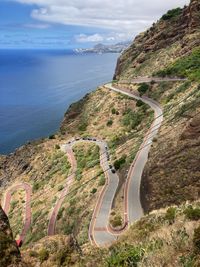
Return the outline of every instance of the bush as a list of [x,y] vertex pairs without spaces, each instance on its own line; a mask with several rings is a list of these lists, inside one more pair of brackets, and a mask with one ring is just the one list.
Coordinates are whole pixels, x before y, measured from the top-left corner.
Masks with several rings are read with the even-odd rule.
[[182,9],[181,8],[177,8],[175,9],[170,10],[164,15],[163,15],[161,19],[164,20],[169,20],[180,15],[182,13]]
[[126,155],[123,155],[122,157],[114,162],[114,166],[116,170],[119,170],[120,169],[122,165],[126,163]]
[[74,226],[73,224],[65,224],[64,228],[64,232],[67,236],[68,235],[72,234]]
[[116,114],[116,109],[114,108],[112,108],[111,112],[113,115]]
[[40,250],[38,254],[39,255],[39,259],[41,263],[47,260],[49,256],[49,252],[44,248]]
[[113,227],[117,227],[122,225],[122,219],[120,215],[116,215],[111,221],[111,223]]
[[140,107],[144,105],[144,102],[142,100],[138,100],[136,104],[137,107]]
[[57,143],[55,146],[55,149],[60,149],[60,147]]
[[135,246],[125,244],[123,247],[115,248],[111,250],[111,254],[107,260],[106,259],[107,265],[109,267],[119,267],[124,266],[137,267],[139,262],[142,260],[144,253],[144,249],[140,247],[133,247]]
[[50,134],[49,139],[55,139],[55,135],[51,135]]
[[144,113],[134,112],[130,109],[128,109],[124,114],[124,116],[122,120],[123,125],[129,127],[130,129],[134,129],[141,123],[143,118],[144,118],[144,114],[142,114]]
[[139,94],[140,92],[140,96],[141,96],[146,93],[149,89],[149,85],[147,83],[144,83],[140,84],[140,85],[138,89]]
[[56,256],[56,259],[58,266],[68,266],[70,265],[66,264],[70,262],[70,252],[71,252],[69,248],[68,247],[64,247],[66,248],[60,249],[59,250]]
[[199,220],[200,218],[200,208],[194,208],[191,206],[190,205],[187,209],[186,208],[184,212],[185,214],[187,219],[192,220]]
[[86,122],[83,122],[78,128],[78,130],[83,132],[86,131],[87,127],[88,126]]
[[64,189],[64,186],[63,185],[59,185],[58,187],[58,191],[60,191]]
[[105,185],[106,180],[104,176],[101,176],[99,181],[98,185],[101,186]]
[[172,207],[170,207],[169,209],[168,207],[165,217],[165,219],[169,221],[168,222],[171,224],[174,223],[176,212],[176,208]]
[[113,122],[111,119],[107,122],[107,126],[112,126]]
[[182,78],[187,77],[191,80],[198,81],[200,81],[200,49],[198,48],[199,49],[194,49],[190,55],[183,57],[179,59],[172,64],[167,67],[167,68],[157,72],[157,73],[154,74],[162,77],[169,76],[178,76]]
[[193,242],[195,249],[199,254],[200,252],[200,226],[194,230]]
[[95,194],[97,191],[96,187],[95,189],[94,187],[91,191],[91,194]]
[[37,191],[40,187],[40,186],[39,182],[34,182],[33,187],[33,192]]

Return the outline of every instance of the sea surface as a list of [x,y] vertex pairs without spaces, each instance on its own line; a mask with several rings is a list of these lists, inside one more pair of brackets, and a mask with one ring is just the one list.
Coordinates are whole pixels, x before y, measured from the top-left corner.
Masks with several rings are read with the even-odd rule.
[[120,54],[75,54],[71,51],[54,51],[24,50],[0,50],[0,154],[7,154],[14,151],[18,147],[29,141],[43,137],[46,137],[58,130],[61,122],[66,111],[70,104],[80,99],[87,93],[95,90],[97,86],[111,80],[113,75],[118,55]]

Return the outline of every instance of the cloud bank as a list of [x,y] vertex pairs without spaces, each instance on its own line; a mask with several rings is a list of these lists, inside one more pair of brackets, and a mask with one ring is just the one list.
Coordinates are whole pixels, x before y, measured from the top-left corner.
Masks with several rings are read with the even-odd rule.
[[[150,0],[108,0],[45,0],[13,0],[13,1],[25,4],[34,4],[38,7],[33,9],[31,15],[34,19],[48,23],[57,23],[65,25],[75,25],[93,27],[107,29],[119,34],[125,34],[127,38],[130,37],[144,30],[148,27],[165,12],[170,9],[188,4],[190,0],[168,0],[166,1]],[[76,39],[80,42],[98,40],[100,41],[103,37],[96,33],[96,34],[89,36],[84,35],[76,36]],[[116,36],[112,38],[118,38]]]

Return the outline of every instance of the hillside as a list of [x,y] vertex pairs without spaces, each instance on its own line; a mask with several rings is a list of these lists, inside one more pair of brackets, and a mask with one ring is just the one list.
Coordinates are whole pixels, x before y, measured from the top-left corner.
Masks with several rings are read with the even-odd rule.
[[12,267],[17,266],[15,267],[20,267],[27,266],[23,264],[21,260],[21,256],[16,244],[14,240],[13,239],[12,231],[11,231],[8,219],[1,207],[0,208],[0,266],[3,267]]
[[[12,197],[8,216],[14,237],[17,238],[22,231],[25,208],[30,207],[31,215],[26,220],[31,219],[31,224],[26,233],[21,251],[23,259],[28,266],[92,266],[170,266],[199,266],[200,237],[199,232],[200,208],[199,204],[200,186],[199,150],[200,142],[200,6],[199,0],[191,0],[190,6],[180,9],[170,10],[147,31],[137,36],[131,46],[124,51],[118,61],[113,82],[115,88],[121,89],[123,93],[109,90],[106,86],[102,86],[79,101],[71,105],[65,114],[59,131],[48,138],[28,143],[9,155],[0,157],[0,192],[2,206],[6,193]],[[98,248],[90,244],[91,235],[88,231],[99,197],[108,184],[107,174],[102,169],[102,153],[98,139],[106,144],[108,163],[114,167],[119,178],[117,189],[110,212],[109,218],[110,228],[120,230],[125,226],[125,189],[131,168],[137,159],[145,138],[156,130],[160,130],[153,141],[146,165],[142,176],[140,198],[146,216],[131,225],[110,248]],[[164,119],[160,128],[152,127],[156,119],[150,106],[143,102],[148,97],[162,108]],[[62,201],[56,218],[55,235],[47,236],[49,222],[56,204]],[[25,185],[29,185],[32,191],[28,200]],[[19,252],[14,245],[16,257],[20,259]],[[7,220],[3,214],[0,224],[4,220],[9,228]],[[9,256],[10,249],[6,247],[6,252]],[[135,99],[125,93],[135,95]],[[175,77],[182,78],[175,80],[169,79]],[[13,239],[9,229],[8,236]],[[146,76],[152,77],[149,81]]]
[[190,54],[192,50],[200,45],[200,18],[199,20],[200,5],[199,0],[192,0],[189,6],[182,9],[178,8],[169,12],[162,17],[158,22],[153,24],[151,28],[137,36],[132,44],[122,55],[119,59],[117,65],[114,77],[116,80],[130,79],[136,76],[150,76],[154,73],[166,67],[171,63],[172,64],[179,58]]

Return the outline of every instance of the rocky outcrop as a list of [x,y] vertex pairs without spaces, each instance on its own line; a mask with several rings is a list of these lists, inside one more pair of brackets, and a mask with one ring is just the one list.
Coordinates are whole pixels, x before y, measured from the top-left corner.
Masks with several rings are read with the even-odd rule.
[[21,262],[21,258],[19,250],[17,247],[16,243],[13,239],[12,231],[11,230],[8,219],[8,218],[0,206],[0,265],[1,267],[5,267],[24,266]]
[[120,79],[125,74],[126,70],[130,70],[137,76],[140,72],[141,64],[151,57],[153,53],[171,46],[176,43],[180,46],[178,53],[174,56],[179,57],[189,52],[196,46],[200,45],[200,40],[199,35],[196,37],[190,38],[190,35],[195,33],[200,32],[200,0],[192,0],[189,6],[182,9],[177,9],[168,14],[164,15],[158,22],[153,24],[151,28],[136,37],[132,45],[122,54],[117,63],[114,79]]
[[192,139],[196,139],[200,137],[200,116],[199,116],[192,118],[187,124],[182,134],[181,135],[181,140]]

